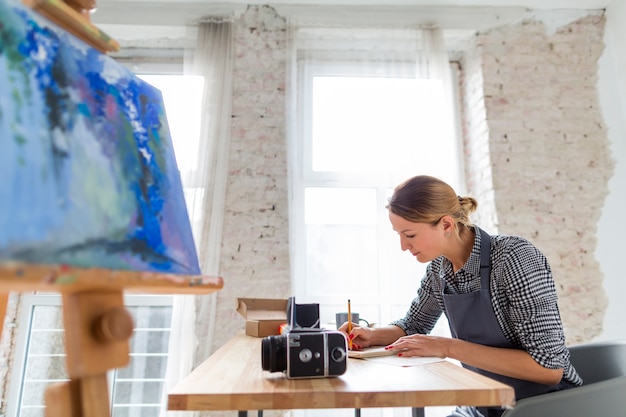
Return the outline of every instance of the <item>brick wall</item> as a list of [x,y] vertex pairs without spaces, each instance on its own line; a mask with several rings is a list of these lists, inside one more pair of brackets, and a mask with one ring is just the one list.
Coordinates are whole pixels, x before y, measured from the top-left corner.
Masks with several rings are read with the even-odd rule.
[[218,293],[216,333],[213,346],[217,348],[242,329],[244,321],[235,311],[236,297],[286,298],[291,295],[290,278],[288,211],[287,146],[285,128],[285,96],[287,40],[285,19],[277,15],[273,8],[265,6],[251,6],[236,22],[234,29],[234,58],[232,128],[221,265],[220,273],[225,279],[224,289]]
[[544,24],[535,20],[526,20],[517,24],[490,30],[477,36],[474,50],[465,63],[464,92],[465,127],[469,189],[482,200],[485,195],[494,195],[482,208],[479,216],[501,233],[522,235],[534,242],[547,256],[552,266],[560,300],[560,307],[569,343],[588,341],[601,333],[607,301],[603,288],[603,274],[595,257],[597,225],[608,190],[608,181],[612,174],[614,163],[610,155],[610,146],[598,101],[597,80],[598,60],[603,50],[604,17],[592,14],[570,23],[549,34]]

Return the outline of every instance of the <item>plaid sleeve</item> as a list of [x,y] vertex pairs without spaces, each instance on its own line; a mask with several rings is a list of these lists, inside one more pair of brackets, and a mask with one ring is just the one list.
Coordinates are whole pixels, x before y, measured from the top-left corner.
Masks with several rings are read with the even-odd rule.
[[433,261],[427,267],[425,275],[418,290],[417,295],[413,300],[405,317],[390,323],[403,329],[407,335],[420,333],[421,334],[428,334],[436,324],[442,313],[440,281],[437,274],[433,269],[433,264],[437,263]]
[[500,314],[502,321],[501,325],[510,340],[524,349],[540,364],[548,368],[565,368],[569,363],[569,356],[565,344],[565,338],[557,302],[557,296],[551,270],[546,257],[531,243],[521,238],[509,237],[500,254],[502,258],[493,264],[496,268],[493,272],[500,286],[493,295],[499,302],[501,309]]

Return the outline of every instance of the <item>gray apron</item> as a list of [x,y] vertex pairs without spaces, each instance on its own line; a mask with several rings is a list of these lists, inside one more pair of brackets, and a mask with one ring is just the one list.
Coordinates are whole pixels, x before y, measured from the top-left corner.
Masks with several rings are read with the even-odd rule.
[[[443,297],[446,315],[448,319],[452,337],[483,345],[501,348],[517,348],[506,337],[501,329],[492,306],[490,288],[490,273],[491,269],[490,256],[490,236],[480,228],[475,227],[476,233],[481,233],[480,264],[481,287],[479,291],[463,294],[445,294],[445,283],[443,283]],[[477,368],[463,364],[464,367],[513,387],[516,395],[517,400],[524,398],[546,393],[557,389],[557,385],[550,386],[496,374]],[[488,408],[478,408],[484,415],[488,415]]]

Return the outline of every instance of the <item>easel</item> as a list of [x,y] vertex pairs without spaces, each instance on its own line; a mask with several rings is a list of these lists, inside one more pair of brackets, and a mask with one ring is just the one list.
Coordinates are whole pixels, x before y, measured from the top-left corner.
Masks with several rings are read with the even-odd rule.
[[[46,417],[109,417],[110,409],[107,376],[109,370],[125,366],[129,363],[129,339],[132,334],[134,325],[130,315],[124,306],[123,297],[124,291],[146,293],[187,294],[207,294],[220,290],[224,281],[219,277],[215,277],[95,268],[83,268],[65,265],[27,263],[7,261],[0,261],[0,333],[4,322],[9,293],[28,291],[51,291],[61,293],[64,326],[67,369],[70,381],[51,385],[45,393]],[[22,0],[25,4],[77,37],[104,53],[119,50],[118,43],[90,23],[89,14],[95,7],[95,0]]]
[[133,331],[133,320],[123,304],[123,291],[147,293],[207,294],[220,290],[224,285],[221,277],[171,275],[134,271],[120,271],[92,268],[78,268],[61,265],[39,265],[0,262],[0,327],[4,322],[9,291],[49,291],[60,292],[62,296],[67,370],[71,381],[51,385],[45,393],[46,417],[110,417],[107,371],[125,366],[129,363],[129,340]]

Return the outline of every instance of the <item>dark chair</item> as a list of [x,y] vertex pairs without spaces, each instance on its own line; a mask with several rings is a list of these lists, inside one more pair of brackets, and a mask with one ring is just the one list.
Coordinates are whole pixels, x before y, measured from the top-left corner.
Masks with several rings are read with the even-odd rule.
[[588,343],[570,347],[572,363],[584,381],[583,386],[561,391],[523,399],[517,402],[514,408],[505,411],[502,417],[613,417],[626,415],[626,340],[620,341]]

